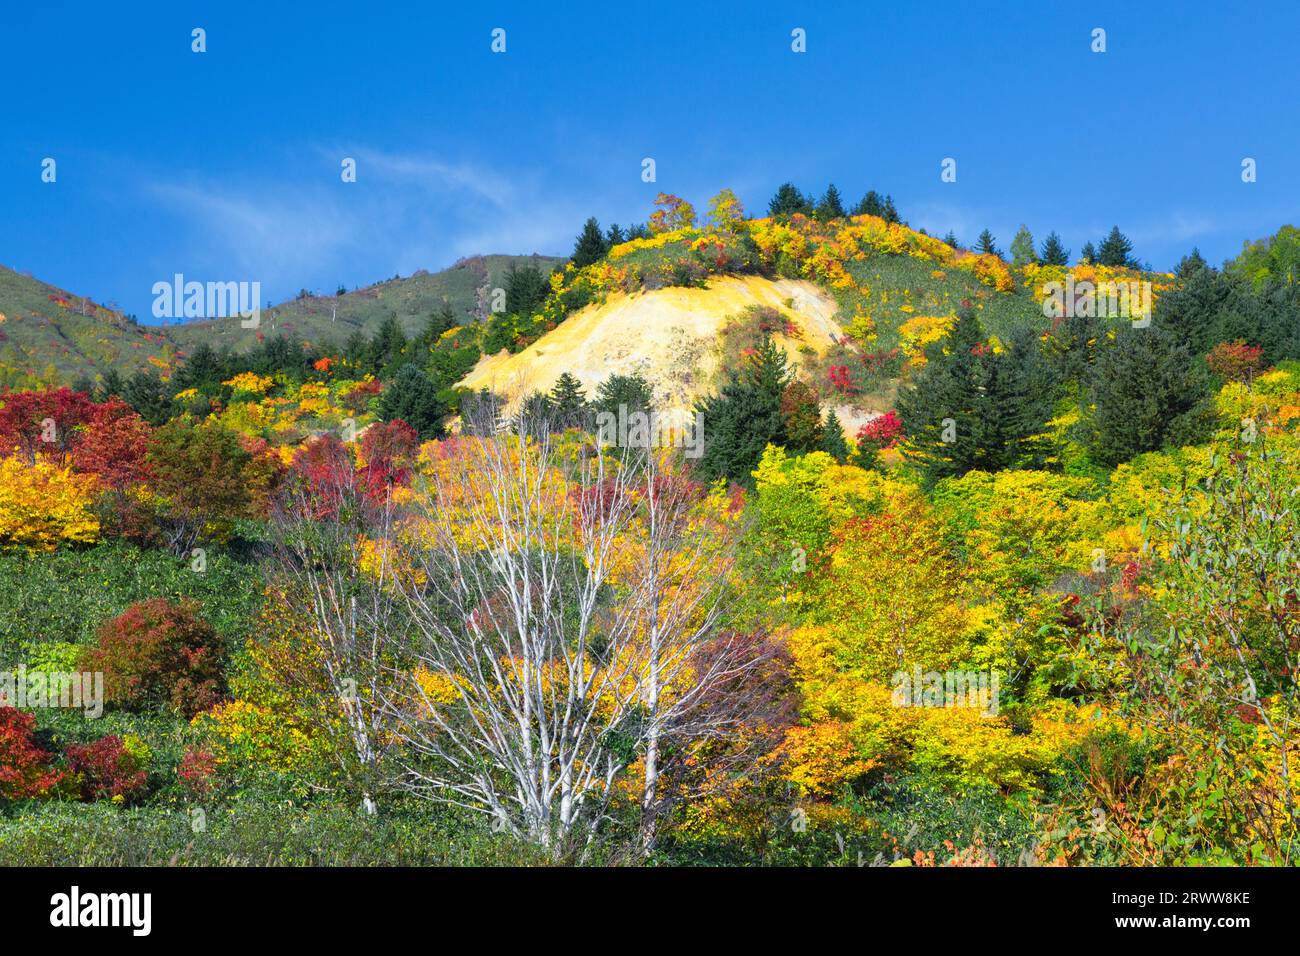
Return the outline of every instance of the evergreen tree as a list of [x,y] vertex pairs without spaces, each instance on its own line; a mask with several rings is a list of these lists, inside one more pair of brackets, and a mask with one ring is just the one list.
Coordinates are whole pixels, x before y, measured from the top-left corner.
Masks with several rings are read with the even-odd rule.
[[1092,263],[1097,261],[1097,253],[1093,243],[1090,241],[1085,243],[1081,251],[1080,262]]
[[953,231],[950,229],[943,239],[943,242],[949,246],[955,249],[961,248],[959,240]]
[[1057,233],[1053,231],[1048,235],[1041,248],[1040,260],[1043,265],[1060,266],[1068,266],[1069,251],[1065,249]]
[[407,345],[407,339],[395,314],[390,313],[381,323],[368,347],[367,363],[372,374],[380,376],[387,370],[392,370],[401,364],[404,351]]
[[1089,423],[1091,456],[1097,462],[1111,467],[1142,453],[1157,450],[1167,444],[1194,444],[1206,440],[1213,425],[1212,397],[1202,361],[1195,361],[1189,350],[1168,330],[1159,326],[1135,329],[1129,325],[1121,325],[1115,339],[1102,347],[1098,355],[1089,393],[1093,410]]
[[536,266],[528,265],[517,267],[512,263],[505,278],[505,313],[523,317],[531,317],[541,307],[550,291],[550,287],[546,278]]
[[621,227],[616,223],[610,226],[606,234],[605,246],[607,250],[613,246],[621,244],[627,240]]
[[840,194],[834,183],[828,185],[827,189],[816,209],[816,218],[822,222],[845,217],[845,212],[842,203]]
[[1181,279],[1186,279],[1202,269],[1208,268],[1208,264],[1200,253],[1198,248],[1194,247],[1191,253],[1181,259],[1177,265],[1175,271],[1176,276]]
[[1026,225],[1022,224],[1013,238],[1010,248],[1012,259],[1012,264],[1016,266],[1023,266],[1035,263],[1038,261],[1031,232]]
[[121,397],[124,387],[124,383],[122,377],[116,368],[110,367],[102,376],[99,386],[95,395],[96,401],[102,403],[113,397]]
[[436,385],[422,369],[415,365],[408,364],[401,367],[380,395],[377,407],[379,418],[387,423],[400,419],[415,429],[422,439],[434,439],[444,437],[443,420],[448,411],[440,398]]
[[653,391],[644,377],[636,373],[629,375],[613,374],[598,385],[592,404],[593,410],[597,412],[606,412],[617,416],[621,405],[628,415],[637,412],[650,412],[653,407]]
[[883,203],[881,215],[888,223],[900,223],[900,218],[897,212],[891,195],[886,195]]
[[885,210],[883,201],[878,193],[874,190],[870,190],[866,194],[853,209],[852,215],[871,215],[883,218]]
[[995,255],[1000,255],[995,244],[995,238],[989,229],[985,228],[980,234],[977,240],[975,251],[980,254]]
[[702,417],[705,439],[704,452],[694,465],[700,477],[709,483],[721,477],[746,486],[752,486],[752,473],[768,443],[784,445],[787,439],[780,401],[791,378],[784,352],[766,338],[740,371],[732,371],[719,394],[706,398],[697,405],[696,413]]
[[93,399],[95,392],[95,387],[94,383],[87,374],[81,373],[74,381],[71,387],[73,392],[83,393]]
[[787,218],[797,213],[812,215],[812,203],[791,183],[787,182],[781,185],[772,199],[769,203],[769,214],[775,218]]
[[566,371],[558,379],[549,396],[549,403],[552,413],[552,420],[556,429],[573,428],[583,428],[588,426],[588,407],[585,392],[579,379]]
[[1110,267],[1118,267],[1129,266],[1137,269],[1138,264],[1132,255],[1132,243],[1120,231],[1118,226],[1114,226],[1108,235],[1102,242],[1097,252],[1096,261],[1099,265]]
[[973,309],[963,307],[949,335],[926,350],[927,361],[916,378],[914,385],[900,394],[896,404],[905,429],[904,456],[921,471],[927,483],[961,475],[972,469],[995,471],[1037,462],[1041,454],[1041,434],[1050,411],[1050,395],[1033,394],[1043,377],[1040,368],[1026,369],[1030,335],[1017,351],[998,357],[983,341],[982,330]]
[[571,258],[575,268],[581,268],[594,263],[603,258],[608,250],[607,241],[595,217],[590,217],[584,224],[582,231],[576,239],[574,249]]
[[838,463],[844,463],[848,458],[851,451],[845,438],[842,425],[833,407],[828,412],[823,427],[823,435],[820,450],[830,454]]
[[193,388],[204,392],[213,393],[220,388],[220,383],[231,376],[226,375],[224,367],[216,352],[207,342],[197,345],[183,365],[173,374],[172,382],[175,392]]
[[127,380],[122,388],[120,397],[147,421],[152,425],[159,426],[163,424],[170,418],[172,411],[172,401],[167,393],[156,370],[138,370]]

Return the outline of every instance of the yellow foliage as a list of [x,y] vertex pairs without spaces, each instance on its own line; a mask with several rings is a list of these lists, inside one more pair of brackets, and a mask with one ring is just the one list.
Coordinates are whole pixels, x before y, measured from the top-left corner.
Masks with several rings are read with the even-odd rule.
[[89,544],[99,539],[100,524],[90,508],[98,485],[94,478],[45,461],[29,465],[15,457],[0,459],[0,547],[19,546],[37,550],[54,550],[59,544]]

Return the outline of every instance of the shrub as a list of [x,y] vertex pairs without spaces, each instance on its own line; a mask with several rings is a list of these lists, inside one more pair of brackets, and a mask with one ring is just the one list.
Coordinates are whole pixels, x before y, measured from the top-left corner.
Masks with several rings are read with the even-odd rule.
[[116,735],[108,735],[90,743],[68,745],[66,753],[69,769],[79,781],[81,797],[86,800],[109,799],[122,802],[142,795],[147,785],[146,759],[140,744],[133,746]]
[[36,550],[51,551],[61,544],[92,543],[99,537],[100,525],[91,508],[96,479],[43,460],[29,466],[17,457],[0,458],[0,547],[19,546]]
[[222,667],[223,647],[211,626],[199,616],[197,604],[189,600],[174,604],[161,597],[135,603],[119,616],[104,623],[98,631],[98,647],[87,651],[86,668],[103,672],[106,703],[134,710],[170,707],[188,718],[215,705],[224,695],[225,687]]
[[43,796],[62,779],[61,772],[50,766],[50,755],[35,742],[33,735],[35,720],[34,715],[9,707],[0,707],[0,800],[22,800]]

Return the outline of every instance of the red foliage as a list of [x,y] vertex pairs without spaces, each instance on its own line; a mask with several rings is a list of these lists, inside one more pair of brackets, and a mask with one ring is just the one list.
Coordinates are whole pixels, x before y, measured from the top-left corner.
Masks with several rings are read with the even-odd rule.
[[882,450],[893,447],[903,435],[903,424],[896,411],[891,410],[865,423],[858,431],[857,440],[860,444],[866,442]]
[[356,485],[356,474],[351,455],[347,447],[334,435],[327,434],[310,441],[296,453],[290,470],[305,484],[310,501],[308,507],[313,518],[323,519],[337,515],[340,506]]
[[170,708],[189,718],[219,702],[225,692],[221,642],[210,625],[199,616],[197,602],[172,603],[161,597],[131,604],[121,615],[102,624],[98,631],[98,646],[87,652],[87,669],[104,672],[105,702],[131,709]]
[[391,486],[407,484],[410,480],[415,460],[419,450],[418,434],[414,428],[399,418],[389,422],[372,425],[365,430],[361,442],[361,454],[366,463],[361,476],[367,494],[377,500],[382,500]]
[[6,392],[0,395],[0,455],[18,449],[29,461],[34,462],[38,453],[63,462],[71,450],[76,430],[91,421],[96,406],[87,394],[64,387],[56,390]]
[[43,796],[61,780],[63,774],[49,765],[51,755],[38,746],[33,737],[35,719],[33,715],[10,707],[0,707],[0,800],[21,800]]
[[852,379],[847,365],[833,365],[828,368],[828,379],[831,386],[835,391],[844,394],[854,394],[859,391],[859,387]]
[[1246,381],[1252,378],[1259,370],[1262,364],[1262,347],[1247,345],[1243,339],[1233,342],[1222,342],[1216,345],[1205,358],[1212,372],[1226,379],[1234,381]]
[[121,737],[109,735],[87,744],[72,744],[67,747],[66,752],[69,769],[80,778],[82,799],[87,800],[119,798],[129,799],[141,795],[147,783],[147,771],[139,766],[136,758],[127,751]]
[[79,471],[96,474],[107,486],[118,490],[148,479],[152,473],[146,459],[152,440],[152,428],[121,399],[114,398],[101,405],[94,406],[86,429],[78,435],[72,449],[73,466]]
[[208,796],[216,787],[216,761],[214,755],[206,749],[190,747],[184,753],[177,769],[177,776],[182,785],[193,797],[200,798]]

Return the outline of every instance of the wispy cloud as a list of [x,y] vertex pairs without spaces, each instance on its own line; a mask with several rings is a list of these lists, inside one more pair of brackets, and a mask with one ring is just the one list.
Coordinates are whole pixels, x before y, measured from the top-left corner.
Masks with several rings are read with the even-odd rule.
[[357,161],[357,183],[343,183],[336,173],[323,173],[320,180],[269,178],[231,183],[196,176],[141,183],[140,196],[176,221],[174,253],[179,266],[193,262],[223,277],[258,279],[269,296],[281,297],[303,287],[322,289],[340,281],[359,284],[422,268],[435,270],[469,254],[552,252],[567,249],[588,209],[586,197],[556,195],[530,179],[489,166],[420,153],[394,153],[358,146],[318,149],[335,164],[349,156]]

